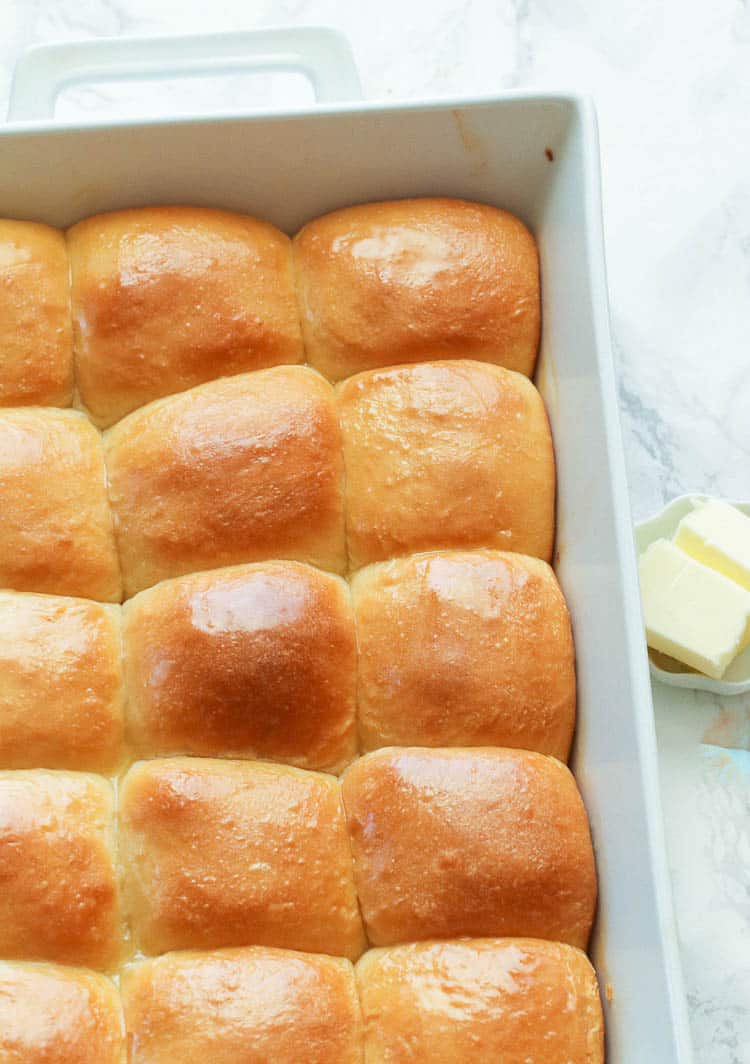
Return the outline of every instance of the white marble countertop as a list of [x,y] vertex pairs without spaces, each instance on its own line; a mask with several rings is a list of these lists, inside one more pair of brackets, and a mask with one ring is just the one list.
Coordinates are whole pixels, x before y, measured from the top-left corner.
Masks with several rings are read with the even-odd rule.
[[[0,0],[0,112],[4,112],[12,68],[19,53],[31,43],[87,37],[246,29],[262,26],[320,24],[340,28],[351,40],[367,98],[397,98],[488,93],[514,86],[569,88],[593,94],[598,108],[603,158],[605,224],[614,340],[634,518],[646,517],[674,495],[691,490],[750,500],[750,10],[746,0],[635,0],[627,4],[604,0],[382,0],[377,4],[324,0],[213,0]],[[750,698],[727,700],[659,687],[654,690],[671,869],[698,1064],[749,1064],[750,1053]],[[222,107],[236,97],[237,87],[202,81],[163,89],[71,90],[59,104],[66,117],[87,108],[109,107],[136,114]],[[300,100],[298,82],[271,83],[267,77],[248,82],[244,90],[266,100],[271,92]]]

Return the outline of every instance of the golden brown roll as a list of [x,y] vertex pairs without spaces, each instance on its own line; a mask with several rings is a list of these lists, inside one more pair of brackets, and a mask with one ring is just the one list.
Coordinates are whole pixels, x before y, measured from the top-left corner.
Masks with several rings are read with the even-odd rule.
[[73,370],[68,259],[63,235],[56,229],[32,222],[0,220],[0,407],[33,405],[66,406],[72,401]]
[[109,782],[95,775],[37,770],[0,773],[0,956],[11,959],[44,960],[107,970],[115,966],[122,955],[123,947],[114,856],[113,791]]
[[364,751],[387,746],[498,746],[526,748],[567,760],[575,719],[575,677],[573,644],[567,607],[552,570],[546,563],[523,555],[493,551],[443,551],[382,563],[360,570],[352,584],[359,650],[358,703],[360,737]]
[[130,415],[105,435],[106,460],[126,597],[165,578],[197,570],[272,558],[299,560],[341,573],[345,567],[343,520],[343,463],[338,422],[331,386],[319,375],[306,367],[279,367],[268,371],[226,378],[156,402]]
[[549,424],[540,394],[525,377],[495,366],[471,361],[446,361],[391,368],[357,375],[337,387],[346,469],[346,514],[349,557],[352,568],[412,552],[443,548],[491,547],[516,551],[550,560],[554,533],[555,466]]
[[309,361],[333,380],[384,365],[447,358],[474,358],[496,363],[531,376],[534,367],[540,332],[540,292],[538,255],[533,237],[517,218],[495,207],[453,199],[427,198],[365,204],[336,211],[308,223],[294,239],[295,265],[304,339]]
[[119,607],[78,599],[0,591],[0,768],[23,768],[76,769],[106,773],[116,768],[123,755],[123,693]]
[[123,1064],[125,1048],[121,1007],[116,986],[104,976],[78,968],[67,968],[49,964],[11,963],[0,961],[0,1064]]
[[182,753],[274,759],[310,769],[339,771],[356,756],[356,641],[348,586],[341,578],[299,563],[281,561],[234,567],[177,578],[140,593],[126,605],[124,615],[125,666],[129,692],[128,727],[136,748],[145,755]]
[[569,946],[531,939],[480,939],[410,944],[390,949],[371,950],[359,961],[356,969],[365,1025],[365,1064],[480,1064],[604,1064],[602,1012],[595,973],[583,952]]
[[72,298],[77,378],[82,399],[97,424],[108,425],[145,403],[215,378],[304,359],[294,288],[289,237],[268,223],[240,214],[194,207],[153,207],[113,212],[85,219],[67,232],[72,274]]
[[118,602],[122,594],[108,500],[100,436],[83,414],[73,411],[32,408],[0,411],[0,587]]
[[362,1064],[361,1016],[351,963],[347,960],[268,948],[244,948],[201,953],[191,952],[174,953],[125,968],[122,978],[122,995],[131,1050],[130,1064],[172,1064],[203,1058],[217,1064]]
[[343,795],[354,858],[355,882],[368,936],[373,945],[382,946],[423,939],[465,936],[523,936],[555,940],[586,948],[596,901],[596,875],[586,813],[572,775],[562,763],[538,753],[504,749],[462,749],[391,748],[366,755],[349,768],[343,778]]
[[142,761],[131,768],[122,783],[120,795],[121,830],[120,841],[125,870],[127,898],[136,944],[146,954],[157,954],[173,949],[263,945],[358,958],[365,945],[353,882],[351,857],[345,828],[338,781],[334,777],[266,763],[189,758]]

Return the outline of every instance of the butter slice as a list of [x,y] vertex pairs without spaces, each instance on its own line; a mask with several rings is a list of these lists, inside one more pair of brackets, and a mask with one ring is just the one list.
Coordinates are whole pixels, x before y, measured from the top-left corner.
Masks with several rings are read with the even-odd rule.
[[750,641],[750,593],[716,571],[696,561],[668,540],[660,539],[651,544],[638,561],[648,645],[715,679],[720,679],[731,661]]
[[720,500],[709,500],[699,506],[681,520],[674,535],[674,542],[682,550],[698,561],[711,567],[750,591],[750,518],[734,507]]

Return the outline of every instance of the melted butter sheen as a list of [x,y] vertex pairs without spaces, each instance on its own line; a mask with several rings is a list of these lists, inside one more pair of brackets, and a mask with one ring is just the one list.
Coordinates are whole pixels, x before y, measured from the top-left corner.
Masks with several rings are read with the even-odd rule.
[[19,245],[18,243],[11,241],[5,241],[0,244],[0,270],[12,269],[32,261],[32,255],[30,249]]
[[302,360],[303,352],[291,273],[291,245],[288,237],[269,224],[247,216],[202,208],[170,207],[118,211],[86,219],[68,231],[72,281],[72,309],[76,327],[77,382],[85,406],[99,425],[109,425],[146,403],[215,378]]
[[0,350],[2,354],[2,372],[0,376],[0,408],[31,405],[47,407],[69,405],[72,399],[73,369],[68,259],[63,234],[57,229],[36,223],[0,220]]
[[596,897],[596,876],[586,814],[571,773],[555,759],[522,750],[390,748],[366,755],[348,769],[343,779],[343,795],[355,863],[355,882],[370,941],[377,946],[434,938],[524,934],[585,947],[590,932]]
[[31,407],[0,411],[0,585],[18,590],[85,597],[115,602],[120,601],[121,591],[110,509],[107,498],[100,436],[85,416],[78,412]]
[[138,750],[146,756],[175,753],[269,758],[317,770],[339,771],[356,756],[355,714],[356,642],[347,586],[341,579],[299,563],[279,561],[227,568],[178,578],[135,597],[125,608],[124,636],[130,731]]
[[468,552],[444,550],[373,565],[355,575],[352,585],[359,643],[358,720],[363,750],[373,750],[387,746],[505,746],[539,751],[567,760],[575,716],[575,678],[572,637],[566,606],[552,570],[544,562],[517,554],[490,550]]
[[118,611],[114,607],[83,600],[13,592],[0,592],[0,762],[7,768],[29,768],[42,764],[51,768],[88,770],[110,773],[122,757],[123,701]]
[[169,950],[259,944],[357,957],[365,947],[351,872],[351,862],[336,782],[332,778],[259,762],[174,758],[136,763],[125,776],[121,792],[122,821],[121,838],[129,902],[136,946],[151,954]]
[[0,963],[0,1061],[24,1064],[121,1064],[123,1048],[119,997],[115,986],[104,977],[78,969],[63,968],[48,964]]
[[166,578],[213,567],[272,558],[293,558],[340,572],[344,568],[343,467],[339,429],[331,388],[319,375],[304,367],[279,367],[270,370],[221,379],[142,408],[119,423],[109,434],[105,444],[112,505],[116,517],[126,596]]
[[601,1064],[603,1057],[601,1012],[594,973],[583,952],[567,946],[527,939],[498,939],[439,943],[424,943],[374,951],[357,964],[357,973],[365,1020],[367,1060],[379,1064],[454,1064],[458,1061],[511,1064]]
[[[366,260],[376,268],[381,281],[387,284],[396,284],[414,287],[430,285],[438,275],[454,269],[462,251],[450,240],[447,234],[405,226],[376,229],[370,236],[350,242],[350,253],[356,259]],[[338,253],[345,241],[334,241],[333,250]]]
[[333,381],[385,364],[401,364],[448,358],[481,358],[532,375],[538,342],[540,313],[538,260],[534,239],[517,218],[491,207],[454,200],[425,198],[363,205],[333,212],[307,224],[294,239],[297,284],[304,310],[302,322],[307,358]]
[[100,777],[85,774],[32,770],[0,772],[0,865],[3,877],[0,893],[0,957],[17,958],[41,956],[60,963],[109,970],[117,965],[123,953],[122,927],[120,921],[117,873],[114,866],[113,835],[114,798],[111,785]]
[[263,632],[294,623],[300,619],[309,603],[310,597],[309,590],[302,585],[280,587],[278,581],[261,573],[253,583],[252,590],[241,584],[213,587],[195,593],[191,598],[189,604],[191,624],[198,630],[207,633],[228,633],[240,631],[248,633]]
[[455,359],[361,373],[339,385],[338,398],[346,465],[347,534],[352,568],[417,551],[451,548],[497,547],[549,559],[554,528],[554,461],[549,427],[541,397],[525,378],[484,362]]
[[260,948],[175,954],[127,968],[122,981],[124,1006],[130,1032],[139,1051],[134,1063],[167,1064],[187,1060],[197,1052],[209,1052],[212,1064],[291,1064],[360,1064],[361,1027],[351,964],[338,959]]

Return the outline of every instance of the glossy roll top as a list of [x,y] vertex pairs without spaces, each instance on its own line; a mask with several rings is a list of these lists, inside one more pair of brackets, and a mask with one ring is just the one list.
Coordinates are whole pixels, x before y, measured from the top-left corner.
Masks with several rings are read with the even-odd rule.
[[4,355],[0,379],[0,405],[68,405],[73,395],[73,357],[80,399],[97,425],[106,427],[149,402],[214,379],[305,359],[333,380],[385,365],[437,359],[476,358],[532,375],[541,331],[539,269],[535,241],[521,221],[498,207],[452,199],[428,198],[368,204],[333,212],[306,224],[293,242],[271,224],[243,214],[200,207],[166,206],[120,210],[89,217],[70,228],[65,237],[56,229],[30,222],[0,221],[0,346]]
[[340,578],[295,562],[266,562],[180,577],[143,592],[127,603],[124,612],[125,663],[129,695],[129,731],[136,748],[145,755],[184,753],[278,760],[306,768],[338,772],[356,756],[356,642],[348,585]]
[[346,469],[346,522],[350,564],[352,568],[418,551],[446,548],[499,548],[550,559],[554,534],[555,469],[551,435],[544,405],[534,386],[523,375],[475,361],[441,361],[363,373],[337,386]]
[[200,758],[177,758],[136,763],[120,785],[120,846],[124,865],[128,911],[137,948],[150,955],[174,949],[264,945],[357,958],[366,946],[352,876],[352,864],[337,780],[331,776],[261,762],[225,761]]
[[114,602],[121,600],[121,584],[114,539],[112,517],[108,504],[101,438],[85,416],[78,412],[33,407],[0,410],[0,588],[76,596]]
[[486,939],[412,944],[394,948],[372,950],[357,963],[357,976],[365,1027],[365,1064],[531,1064],[604,1064],[602,1013],[594,971],[583,952],[565,945],[531,939]]
[[0,958],[50,961],[107,970],[115,968],[123,956],[124,942],[119,903],[114,831],[114,796],[111,784],[100,777],[80,773],[33,770],[0,773]]
[[245,215],[194,207],[152,207],[101,214],[81,222],[67,232],[72,274],[72,299],[77,377],[82,400],[96,423],[108,426],[137,407],[217,377],[303,360],[302,341],[294,293],[290,239],[270,224]]
[[206,1058],[213,1064],[342,1064],[362,1064],[361,1016],[351,963],[343,959],[265,948],[247,948],[200,953],[192,952],[175,953],[125,968],[122,978],[123,1003],[131,1049],[129,1064],[168,1064]]
[[343,778],[343,795],[354,858],[355,882],[369,940],[376,946],[455,936],[523,936],[555,940],[585,949],[593,920],[596,897],[596,873],[586,813],[572,775],[562,763],[543,755],[520,750],[393,748],[368,754],[348,769]]
[[476,1061],[500,1061],[504,1064],[603,1064],[602,1012],[594,972],[584,954],[573,947],[531,939],[468,939],[371,950],[357,963],[356,978],[347,960],[265,948],[173,953],[126,967],[120,982],[132,1064],[168,1064],[207,1052],[216,1064],[355,1064],[472,1064]]
[[309,361],[333,380],[385,365],[448,358],[474,358],[496,363],[531,376],[534,368],[540,331],[540,290],[538,258],[534,239],[519,219],[495,207],[453,199],[427,198],[365,204],[333,212],[308,223],[294,239],[296,275],[303,332]]
[[213,1064],[461,1064],[496,1060],[508,1064],[603,1064],[602,1016],[595,975],[584,954],[569,946],[530,939],[505,938],[415,943],[366,953],[354,970],[346,959],[260,947],[173,953],[127,965],[120,976],[120,994],[111,980],[84,969],[37,963],[0,962],[0,1063],[11,1064],[124,1064],[126,1043],[128,1064],[172,1064],[208,1054]]
[[119,608],[82,599],[0,591],[0,768],[29,768],[76,769],[108,773],[116,770],[123,757],[124,690],[122,676]]
[[279,367],[265,371],[226,378],[159,401],[131,414],[105,435],[105,453],[126,597],[163,579],[193,571],[270,558],[302,560],[339,573],[345,569],[343,514],[343,464],[339,428],[331,386],[316,373],[305,367]]
[[73,390],[73,368],[68,260],[63,235],[57,230],[48,226],[26,221],[0,220],[0,406],[66,406],[71,403]]
[[204,208],[162,207],[117,211],[84,220],[66,233],[30,223],[0,222],[0,1064],[175,1064],[205,1057],[213,1064],[603,1064],[602,1021],[595,976],[584,954],[597,902],[594,860],[586,814],[566,760],[575,721],[575,671],[570,619],[552,569],[555,475],[552,439],[543,401],[531,382],[540,328],[539,266],[535,241],[519,219],[493,207],[446,198],[352,206],[309,222],[294,239],[252,217]]
[[113,982],[101,975],[78,968],[69,968],[48,964],[12,963],[0,961],[0,1064],[124,1064],[125,1042],[119,994]]
[[537,750],[566,761],[574,727],[576,698],[573,642],[566,604],[553,572],[545,562],[518,554],[482,551],[440,551],[377,564],[359,571],[351,582],[359,647],[358,696],[360,738],[365,751],[387,746],[504,746]]

